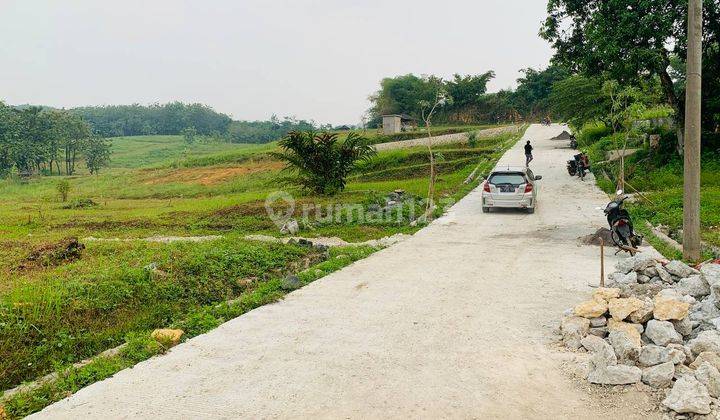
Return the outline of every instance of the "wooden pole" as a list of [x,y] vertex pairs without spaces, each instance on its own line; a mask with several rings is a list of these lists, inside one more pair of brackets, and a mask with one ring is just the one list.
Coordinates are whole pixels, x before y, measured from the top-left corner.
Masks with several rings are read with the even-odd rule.
[[604,264],[604,242],[603,238],[600,238],[600,252],[601,256],[600,261],[601,261],[600,280],[600,287],[605,287],[605,283]]
[[683,212],[683,250],[684,258],[697,263],[701,257],[700,218],[700,182],[701,124],[701,82],[702,60],[702,33],[703,29],[702,14],[702,0],[689,0],[688,7],[688,23],[686,87],[685,137],[684,142],[684,189]]

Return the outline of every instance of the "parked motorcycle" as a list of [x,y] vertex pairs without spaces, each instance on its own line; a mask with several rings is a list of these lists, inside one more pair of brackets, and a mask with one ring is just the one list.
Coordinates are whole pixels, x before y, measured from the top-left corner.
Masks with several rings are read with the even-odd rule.
[[634,234],[633,224],[630,215],[623,207],[623,205],[628,196],[622,196],[623,191],[619,190],[617,198],[609,203],[604,210],[608,222],[610,227],[612,239],[616,246],[629,252],[634,255],[634,251],[628,248],[636,248],[642,244],[643,236]]
[[570,141],[570,145],[571,149],[577,149],[578,147],[578,142],[575,136],[571,136]]
[[569,175],[573,176],[578,175],[583,181],[589,167],[589,161],[585,153],[581,153],[574,156],[572,160],[568,160],[566,167]]
[[574,177],[577,173],[577,161],[574,159],[572,159],[567,161],[567,163],[566,167],[569,175]]
[[590,168],[590,164],[588,156],[584,151],[574,156],[577,162],[578,174],[579,178],[584,181],[585,176],[587,172]]

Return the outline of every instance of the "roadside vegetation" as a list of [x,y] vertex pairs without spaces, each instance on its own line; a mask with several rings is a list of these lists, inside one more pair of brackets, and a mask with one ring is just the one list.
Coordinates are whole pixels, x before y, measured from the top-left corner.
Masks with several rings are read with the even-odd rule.
[[[572,76],[554,83],[550,98],[554,115],[569,122],[579,141],[580,147],[588,152],[599,185],[608,193],[621,189],[637,198],[628,208],[635,217],[638,229],[648,234],[645,221],[659,226],[678,242],[682,241],[683,174],[682,141],[684,117],[687,17],[687,4],[675,3],[670,5],[653,2],[618,4],[609,8],[602,0],[549,0],[548,17],[541,30],[541,36],[550,42],[555,50],[554,63],[574,70]],[[712,247],[720,245],[720,162],[717,157],[720,149],[720,105],[717,99],[720,88],[720,18],[720,2],[704,2],[705,21],[703,49],[702,148],[702,186],[701,209],[702,238],[706,243],[706,257],[713,255]],[[652,22],[654,30],[649,31],[637,22]],[[627,150],[627,158],[619,158]]]
[[[56,371],[60,377],[35,390],[16,394],[3,403],[10,417],[24,416],[91,383],[166,349],[148,336],[154,328],[182,328],[190,338],[258,306],[278,300],[288,291],[281,286],[286,275],[297,274],[303,285],[375,252],[375,248],[364,246],[324,250],[297,244],[265,243],[244,239],[248,234],[282,235],[263,205],[268,194],[277,190],[286,164],[273,153],[281,151],[276,144],[252,146],[210,142],[187,145],[183,136],[116,138],[110,167],[96,175],[34,177],[24,180],[12,177],[0,180],[0,222],[2,258],[0,262],[0,337],[0,388],[7,389]],[[424,224],[411,222],[423,213],[423,202],[428,186],[429,157],[424,146],[377,153],[352,165],[343,189],[334,189],[328,194],[291,186],[282,187],[298,201],[292,216],[300,220],[300,237],[336,236],[353,243],[403,233],[413,233]],[[473,144],[446,145],[436,148],[437,196],[449,205],[476,185],[462,183],[476,167],[485,172],[522,135],[522,131],[478,140]],[[396,207],[404,218],[353,219],[342,212],[340,218],[322,218],[331,206],[361,206],[365,212],[376,212],[388,205],[387,195],[401,189],[404,197]],[[72,364],[125,343],[122,352],[73,369]],[[320,219],[302,223],[302,205],[319,210]],[[174,242],[163,237],[216,236],[204,242]],[[63,183],[65,200],[57,187]],[[187,157],[176,155],[187,148]]]

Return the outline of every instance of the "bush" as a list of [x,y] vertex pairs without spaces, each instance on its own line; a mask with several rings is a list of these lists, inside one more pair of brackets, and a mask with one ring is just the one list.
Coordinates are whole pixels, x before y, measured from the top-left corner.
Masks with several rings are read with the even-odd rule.
[[603,138],[612,134],[612,128],[605,126],[605,124],[600,122],[595,122],[593,123],[589,123],[584,125],[577,136],[578,142],[580,147],[587,147],[591,146],[598,141]]
[[65,179],[62,179],[56,183],[56,189],[60,196],[62,202],[66,202],[68,197],[69,192],[71,188],[69,181]]
[[476,148],[478,144],[478,136],[477,132],[474,131],[468,134],[468,146],[472,148]]
[[60,208],[65,209],[76,209],[89,208],[98,206],[98,203],[97,203],[91,199],[87,198],[81,199],[76,199],[67,204],[64,205]]
[[286,170],[294,172],[295,176],[287,179],[289,181],[315,193],[330,195],[335,194],[343,190],[346,184],[346,178],[355,167],[357,162],[367,160],[376,154],[374,148],[368,144],[366,139],[354,133],[349,133],[344,142],[339,142],[337,134],[326,133],[300,132],[295,131],[290,133],[277,144],[283,149],[283,153],[273,153],[274,156],[286,162]]

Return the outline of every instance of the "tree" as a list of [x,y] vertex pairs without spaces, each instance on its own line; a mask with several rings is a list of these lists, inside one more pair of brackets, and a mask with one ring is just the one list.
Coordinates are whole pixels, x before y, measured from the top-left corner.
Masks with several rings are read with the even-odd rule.
[[109,165],[110,160],[111,148],[110,144],[106,139],[96,135],[89,138],[84,151],[86,166],[91,174],[98,174],[100,169]]
[[197,130],[193,127],[185,127],[181,132],[186,143],[189,144],[193,144],[195,140],[195,138],[197,134]]
[[465,123],[469,123],[476,120],[479,106],[481,103],[482,96],[487,92],[487,83],[495,77],[495,73],[491,70],[483,74],[474,76],[470,75],[462,76],[459,74],[454,74],[453,79],[444,83],[444,88],[447,93],[447,97],[452,98],[452,102],[448,108],[447,113],[451,115],[453,120]]
[[578,75],[556,82],[553,86],[549,99],[551,109],[555,116],[579,128],[591,121],[601,121],[609,126],[610,122],[608,118],[611,106],[610,101],[603,91],[603,80],[599,78]]
[[426,102],[421,102],[420,105],[422,109],[422,118],[426,128],[427,134],[427,147],[429,155],[430,167],[428,194],[425,215],[427,216],[434,208],[434,201],[436,177],[435,162],[435,158],[432,146],[432,136],[430,128],[433,115],[437,108],[448,102],[447,94],[445,90],[441,88],[436,92],[434,101],[430,103]]
[[435,97],[438,90],[444,83],[442,79],[436,76],[425,76],[419,77],[412,74],[383,79],[380,84],[382,86],[378,92],[369,98],[373,105],[370,111],[372,116],[376,118],[386,114],[407,114],[418,119],[422,119],[422,107],[419,105],[424,102],[431,103],[435,100]]
[[278,143],[282,150],[282,153],[273,153],[272,155],[286,162],[285,170],[294,174],[286,180],[308,190],[319,194],[330,195],[336,194],[345,188],[347,176],[359,161],[367,160],[375,155],[375,149],[367,143],[366,139],[355,133],[350,132],[344,142],[339,142],[337,134],[293,131],[289,133]]
[[[665,100],[674,110],[679,135],[682,131],[684,116],[684,82],[674,78],[671,69],[672,60],[684,61],[686,53],[687,2],[654,0],[548,0],[548,16],[541,30],[541,36],[550,41],[555,49],[554,61],[589,76],[603,76],[623,84],[638,84],[654,76],[659,78]],[[705,29],[703,84],[712,92],[718,93],[720,88],[720,78],[711,70],[719,68],[720,58],[720,0],[705,0]],[[715,97],[703,96],[703,120],[705,124],[711,123],[720,110]],[[680,134],[677,139],[682,143]]]
[[557,65],[552,65],[543,70],[538,70],[531,68],[527,68],[520,71],[524,75],[517,79],[518,86],[512,96],[512,100],[515,110],[522,115],[532,118],[543,116],[549,112],[550,108],[549,98],[554,84],[559,81],[563,80],[570,76],[569,72],[565,67]]

